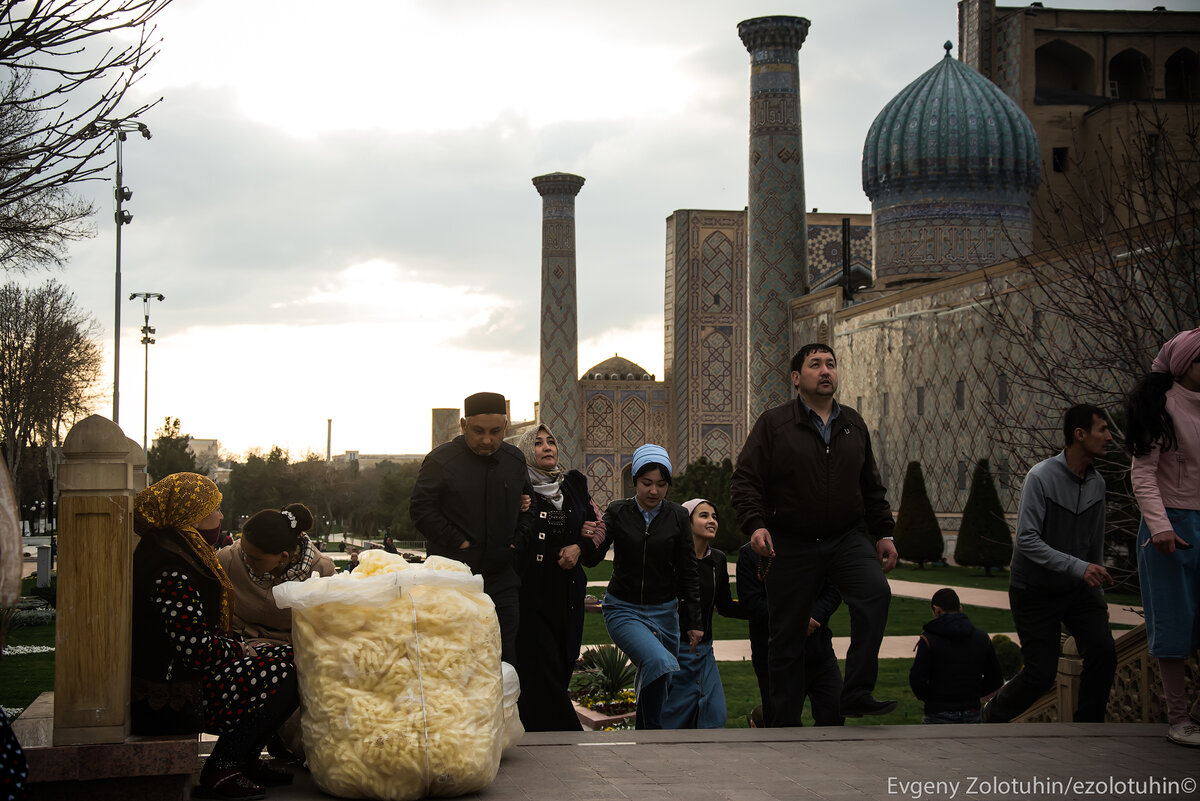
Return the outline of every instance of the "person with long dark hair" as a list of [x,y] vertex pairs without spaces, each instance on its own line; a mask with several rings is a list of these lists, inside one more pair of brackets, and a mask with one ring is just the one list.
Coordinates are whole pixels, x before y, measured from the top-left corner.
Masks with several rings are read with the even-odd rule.
[[1140,380],[1129,397],[1126,413],[1126,445],[1132,456],[1131,484],[1142,515],[1137,540],[1138,565],[1150,654],[1158,659],[1168,716],[1168,739],[1182,745],[1200,747],[1200,698],[1188,710],[1185,683],[1185,662],[1200,646],[1200,547],[1200,459],[1200,328],[1177,334],[1162,347],[1152,364],[1151,372]]
[[689,648],[694,650],[703,638],[697,566],[693,553],[690,516],[683,507],[665,499],[671,480],[671,463],[665,448],[648,443],[635,450],[631,466],[635,483],[635,497],[612,502],[603,517],[608,537],[601,547],[601,557],[611,542],[614,552],[613,572],[603,603],[603,616],[611,638],[638,668],[635,683],[636,709],[635,726],[640,729],[662,729],[662,711],[666,701],[671,675],[678,670],[681,621]]
[[724,552],[712,546],[718,527],[717,511],[713,503],[705,499],[695,498],[681,504],[690,516],[694,558],[697,564],[703,632],[703,639],[692,649],[688,649],[684,633],[677,658],[681,669],[672,677],[662,719],[664,728],[725,728],[727,715],[725,696],[713,649],[712,617],[714,609],[726,617],[746,619],[747,615],[733,597],[729,587],[728,563]]
[[257,649],[232,632],[233,588],[211,545],[211,532],[221,529],[220,492],[210,479],[192,472],[169,475],[138,494],[134,504],[134,529],[140,538],[133,556],[131,700],[132,733],[140,735],[169,735],[204,731],[220,735],[202,769],[194,797],[233,799],[263,799],[265,787],[291,783],[292,774],[269,767],[258,756],[270,736],[299,706],[298,686],[291,646],[265,646]]
[[522,685],[518,703],[522,724],[527,731],[557,731],[580,730],[580,724],[567,688],[581,649],[587,579],[583,566],[595,566],[603,556],[594,543],[604,541],[604,526],[588,492],[587,479],[577,470],[567,470],[560,464],[558,442],[547,425],[540,425],[527,431],[517,443],[527,461],[527,473],[533,489],[534,528],[529,547],[521,562],[520,619],[517,640],[517,671]]
[[217,559],[229,577],[235,593],[233,616],[234,630],[255,645],[291,643],[291,609],[280,609],[276,604],[271,589],[287,581],[304,581],[316,574],[327,577],[336,571],[332,559],[316,549],[307,535],[313,524],[313,516],[304,504],[294,502],[281,510],[261,509],[243,525],[241,539],[217,551]]

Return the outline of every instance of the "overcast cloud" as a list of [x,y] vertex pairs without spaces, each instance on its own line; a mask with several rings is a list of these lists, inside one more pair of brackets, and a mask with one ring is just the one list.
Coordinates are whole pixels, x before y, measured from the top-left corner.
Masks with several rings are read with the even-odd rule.
[[[858,167],[866,130],[884,103],[943,56],[942,42],[958,40],[954,0],[845,0],[811,3],[483,0],[346,0],[336,5],[308,0],[180,0],[161,17],[162,53],[138,92],[166,100],[143,118],[155,134],[149,143],[134,135],[125,145],[125,182],[133,191],[133,224],[123,230],[123,292],[162,291],[167,299],[150,307],[158,342],[150,349],[150,429],[170,414],[193,436],[218,438],[231,453],[280,445],[296,455],[325,449],[325,420],[334,418],[333,452],[423,452],[429,448],[430,407],[459,405],[462,396],[484,388],[506,393],[519,420],[530,416],[537,391],[541,200],[529,179],[556,170],[587,178],[576,204],[581,371],[617,351],[661,377],[664,221],[676,208],[739,209],[745,207],[749,57],[735,33],[741,19],[772,14],[808,16],[813,24],[800,56],[807,202],[825,212],[869,212]],[[73,247],[70,267],[59,275],[103,326],[109,366],[96,411],[111,415],[114,232],[110,183],[91,186],[99,211],[96,238]],[[122,301],[121,424],[140,440],[142,414],[141,304]]]

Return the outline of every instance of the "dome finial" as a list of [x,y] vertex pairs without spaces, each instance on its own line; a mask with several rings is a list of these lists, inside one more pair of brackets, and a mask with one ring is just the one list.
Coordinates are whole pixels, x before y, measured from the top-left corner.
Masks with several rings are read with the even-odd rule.
[[951,41],[947,40],[943,46],[946,51],[946,56],[947,58],[951,57],[950,52],[953,46]]

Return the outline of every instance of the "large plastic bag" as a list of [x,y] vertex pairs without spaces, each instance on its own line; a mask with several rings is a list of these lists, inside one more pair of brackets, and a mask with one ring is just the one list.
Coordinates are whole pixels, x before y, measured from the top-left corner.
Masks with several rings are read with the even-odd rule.
[[495,778],[505,741],[515,735],[505,722],[498,622],[492,602],[483,591],[482,580],[460,562],[431,556],[424,565],[410,565],[402,557],[371,549],[361,555],[360,566],[351,573],[282,584],[273,589],[278,606],[293,608],[293,635],[302,701],[302,737],[312,776],[322,790],[340,796],[402,801],[428,796],[453,796],[482,790]]

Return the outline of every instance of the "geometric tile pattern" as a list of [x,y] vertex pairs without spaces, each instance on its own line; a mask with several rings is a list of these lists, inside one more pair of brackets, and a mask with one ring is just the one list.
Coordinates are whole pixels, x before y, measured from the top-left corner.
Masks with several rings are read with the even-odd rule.
[[[933,507],[938,514],[958,515],[965,504],[970,488],[960,485],[960,471],[965,469],[969,478],[977,460],[988,457],[994,474],[1009,473],[997,487],[1007,513],[1016,513],[1017,488],[1027,466],[1014,463],[1012,451],[989,440],[998,413],[1026,415],[1030,426],[1045,426],[1045,413],[1016,384],[989,367],[988,356],[998,343],[972,301],[987,294],[986,284],[982,279],[945,288],[929,283],[894,293],[889,304],[866,304],[842,309],[840,297],[797,301],[794,305],[794,334],[799,342],[825,324],[831,327],[839,365],[839,403],[858,407],[871,432],[873,448],[892,504],[897,504],[908,461],[920,461]],[[1042,329],[1045,337],[1061,336],[1048,324]]]
[[635,396],[631,396],[624,399],[621,406],[621,442],[624,449],[633,450],[646,442],[646,427],[647,419],[645,399]]
[[586,433],[585,442],[588,447],[603,447],[614,441],[613,410],[613,402],[611,396],[598,392],[589,397],[585,412],[585,427]]
[[789,358],[788,302],[802,292],[807,268],[807,235],[800,114],[798,53],[807,33],[810,21],[796,17],[777,16],[746,20],[738,25],[739,35],[751,56],[748,219],[749,263],[749,312],[751,319],[749,342],[749,419],[754,420],[763,410],[785,402],[790,394],[787,367]]
[[[834,276],[840,277],[843,271],[842,256],[842,225],[820,225],[812,223],[810,216],[808,242],[809,286],[814,288]],[[868,224],[852,224],[850,228],[850,267],[858,267],[869,274],[872,266],[872,226]]]
[[737,453],[733,450],[741,443],[735,444],[731,425],[709,425],[703,427],[703,451],[702,455],[712,462],[718,463],[727,458],[735,458]]
[[[672,395],[675,450],[671,454],[682,467],[711,452],[713,447],[725,448],[718,458],[734,458],[747,430],[747,342],[746,213],[738,211],[678,210],[667,221],[667,251],[665,309],[667,379]],[[702,432],[723,425],[729,433],[725,440],[706,441]]]
[[577,381],[581,406],[584,410],[585,431],[581,440],[582,460],[589,478],[589,489],[594,500],[603,508],[608,502],[625,496],[624,487],[633,451],[647,441],[661,444],[674,455],[668,424],[670,403],[666,383],[651,380],[618,378],[595,379],[593,370]]
[[581,421],[578,387],[578,360],[574,199],[584,183],[583,177],[562,173],[553,173],[531,179],[543,199],[541,287],[539,419],[554,431],[558,441],[561,461],[568,466],[579,453],[578,442]]

